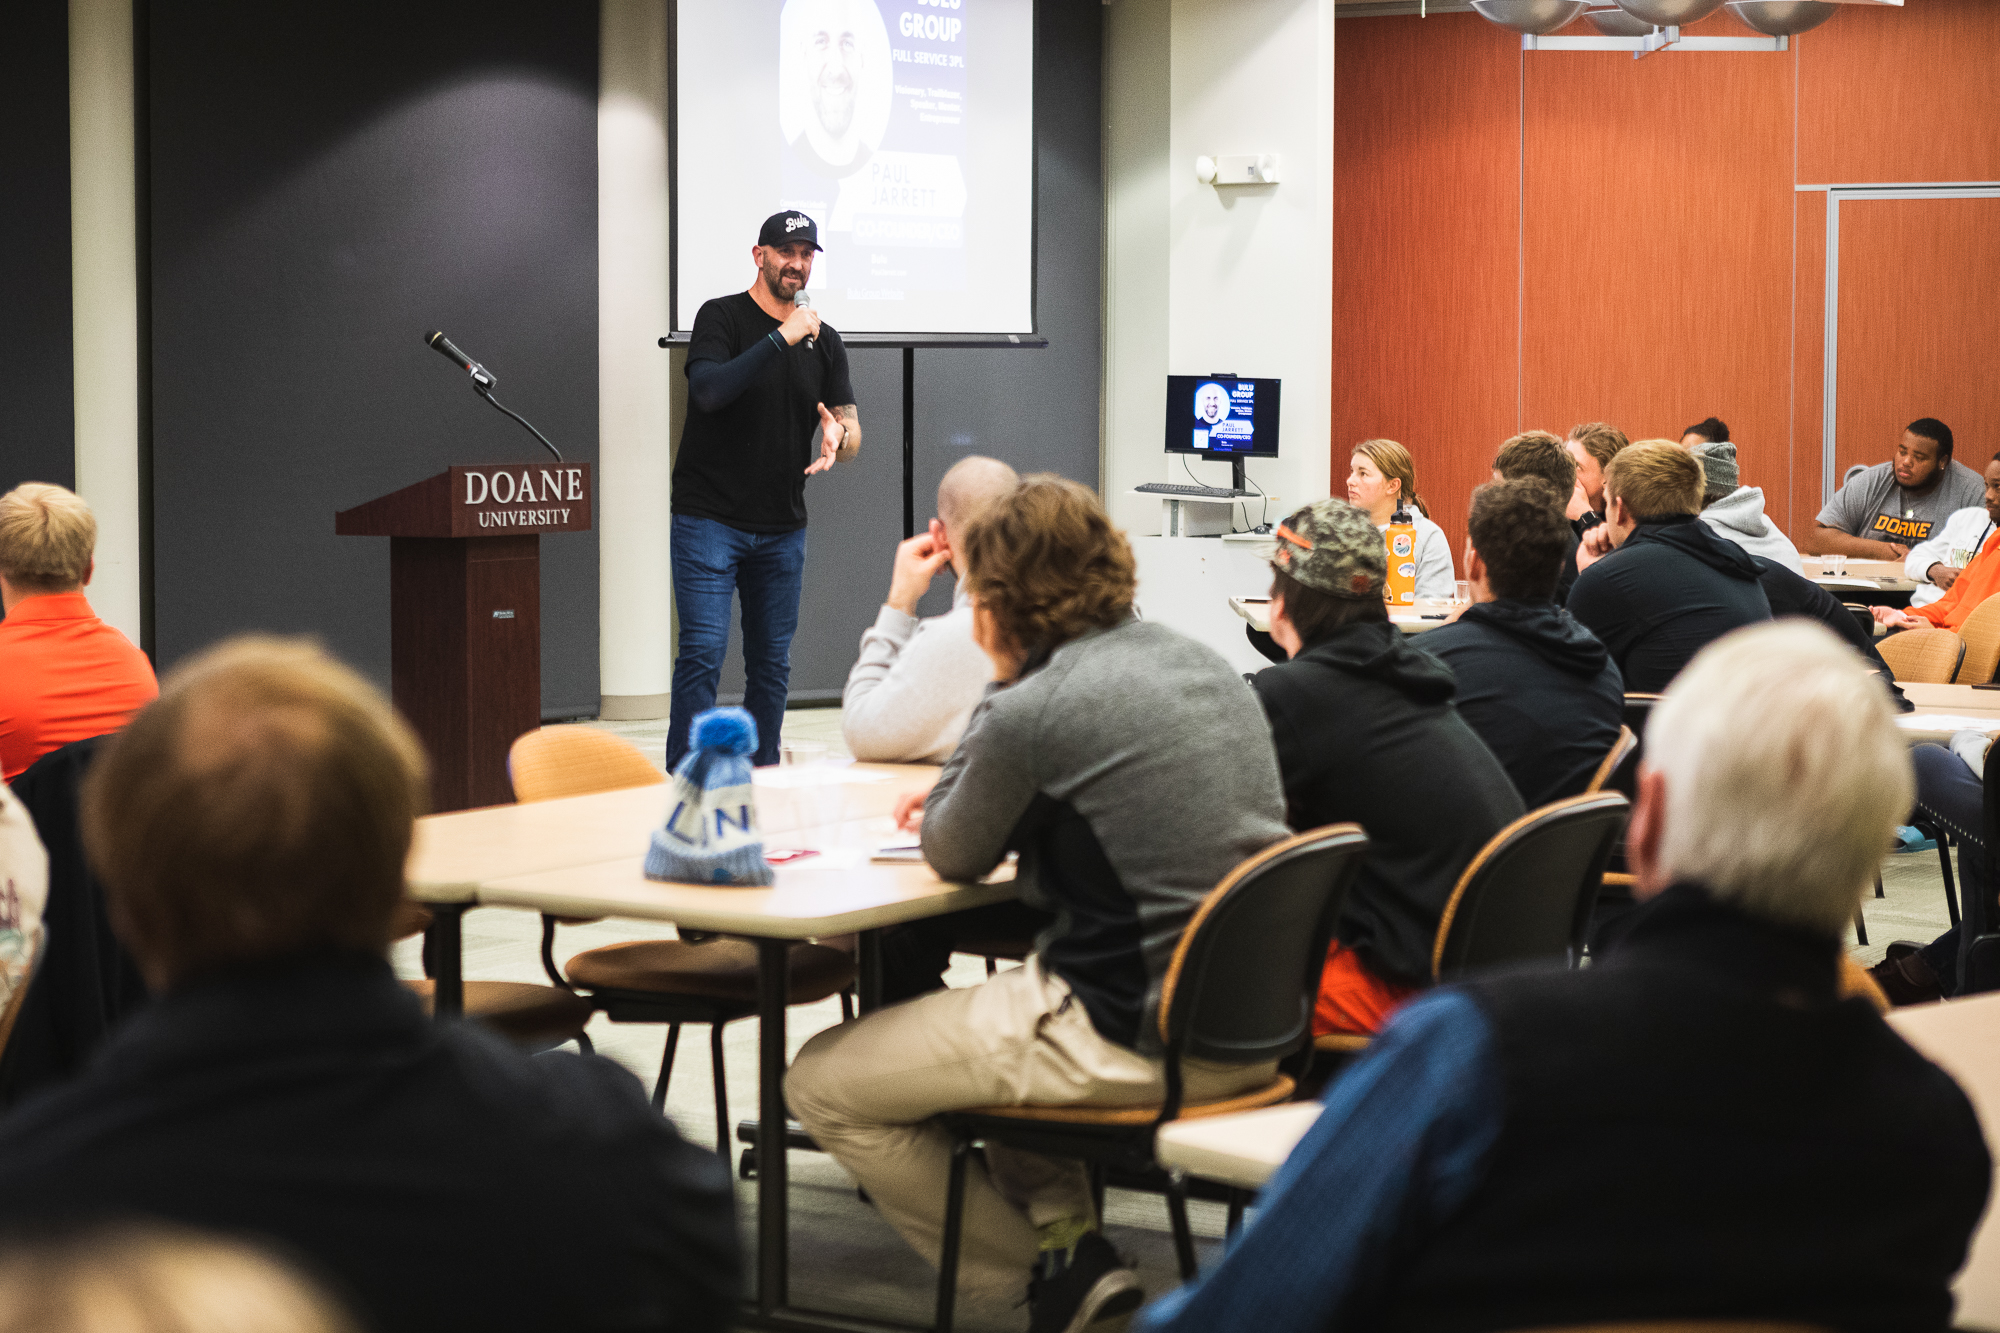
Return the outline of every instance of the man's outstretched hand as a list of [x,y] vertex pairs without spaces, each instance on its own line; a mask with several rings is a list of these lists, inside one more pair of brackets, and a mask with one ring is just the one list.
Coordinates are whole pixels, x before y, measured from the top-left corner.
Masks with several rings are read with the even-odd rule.
[[903,541],[897,546],[893,562],[891,586],[885,603],[907,615],[915,616],[919,601],[928,590],[935,576],[949,559],[950,551],[932,532],[926,531]]
[[846,437],[846,426],[822,403],[816,405],[820,418],[820,454],[804,471],[808,476],[831,469],[836,461],[836,453]]

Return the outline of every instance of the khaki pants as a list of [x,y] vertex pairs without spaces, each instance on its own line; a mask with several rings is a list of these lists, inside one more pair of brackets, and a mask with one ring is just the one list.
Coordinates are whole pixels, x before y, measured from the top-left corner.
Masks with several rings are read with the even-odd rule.
[[[1164,1064],[1098,1036],[1070,988],[1031,957],[1023,968],[1002,972],[981,985],[926,995],[822,1032],[806,1044],[785,1078],[786,1101],[800,1122],[865,1188],[884,1217],[933,1265],[940,1255],[951,1148],[949,1136],[930,1119],[939,1112],[993,1105],[1084,1102],[1123,1105],[1157,1102],[1165,1096]],[[969,1299],[1019,1301],[1039,1249],[1037,1228],[1071,1218],[1094,1221],[1084,1166],[989,1145],[984,1172],[974,1161],[967,1173],[960,1286]],[[1219,1065],[1184,1061],[1184,1095],[1190,1102],[1218,1098],[1269,1082],[1274,1065]]]

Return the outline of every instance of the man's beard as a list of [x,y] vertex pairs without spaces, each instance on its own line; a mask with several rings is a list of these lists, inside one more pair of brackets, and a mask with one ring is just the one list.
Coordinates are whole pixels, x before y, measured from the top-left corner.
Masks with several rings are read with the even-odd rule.
[[844,138],[853,126],[855,99],[852,75],[843,75],[838,82],[820,82],[815,85],[814,94],[815,110],[823,130],[836,138]]

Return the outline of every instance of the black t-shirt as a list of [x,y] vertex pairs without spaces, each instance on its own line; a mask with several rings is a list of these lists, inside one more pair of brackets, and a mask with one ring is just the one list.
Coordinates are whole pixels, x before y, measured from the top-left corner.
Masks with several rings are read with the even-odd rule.
[[[714,520],[751,533],[794,532],[807,524],[804,470],[818,453],[818,403],[833,409],[855,402],[844,346],[836,330],[823,324],[814,349],[808,351],[804,341],[780,350],[732,401],[707,411],[690,397],[672,484],[672,513]],[[689,373],[701,361],[723,366],[755,348],[780,326],[746,291],[702,303],[695,320],[688,355]]]

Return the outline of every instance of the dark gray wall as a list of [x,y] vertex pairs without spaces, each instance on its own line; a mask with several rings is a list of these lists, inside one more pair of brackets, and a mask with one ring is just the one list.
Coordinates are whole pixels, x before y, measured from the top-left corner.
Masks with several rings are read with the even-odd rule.
[[[936,486],[951,463],[973,451],[1001,458],[1023,472],[1053,471],[1095,487],[1100,484],[1101,256],[1103,205],[1101,150],[1102,6],[1065,0],[1038,0],[1035,109],[1037,174],[1037,319],[1046,350],[917,350],[915,503],[920,527],[934,512]],[[860,634],[879,609],[901,525],[901,351],[858,349],[849,353],[865,438],[862,458],[808,483],[809,561],[800,627],[793,646],[792,697],[796,701],[837,697],[855,657]],[[742,691],[740,658],[734,641],[721,686],[726,695]],[[921,610],[932,615],[949,608],[951,580],[941,577]]]
[[0,42],[0,494],[27,479],[74,486],[67,14],[65,0],[11,0]]
[[[326,7],[209,0],[151,6],[148,33],[152,402],[156,646],[161,666],[235,630],[311,631],[379,681],[388,681],[388,541],[333,536],[333,513],[460,463],[545,458],[534,439],[473,396],[467,378],[422,344],[424,331],[440,327],[499,376],[498,395],[575,458],[595,462],[597,434],[596,118],[598,6],[501,0],[471,9],[365,0]],[[597,539],[593,532],[542,539],[543,706],[548,715],[594,714],[598,701]]]

